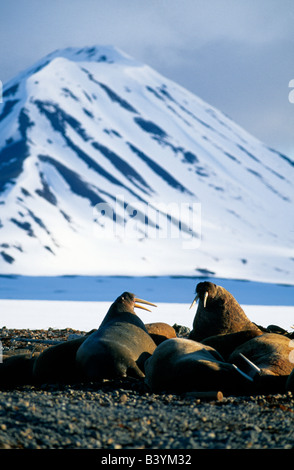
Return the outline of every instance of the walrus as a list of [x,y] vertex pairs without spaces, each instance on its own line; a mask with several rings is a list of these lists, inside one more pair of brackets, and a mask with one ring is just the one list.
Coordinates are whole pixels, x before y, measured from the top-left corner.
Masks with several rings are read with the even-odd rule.
[[294,363],[290,361],[291,345],[291,340],[287,337],[283,335],[274,333],[267,333],[254,338],[236,348],[230,356],[228,362],[234,363],[241,368],[244,357],[252,362],[259,369],[259,373],[254,377],[255,391],[259,393],[281,393],[285,392],[288,378],[294,368]]
[[205,281],[197,284],[196,289],[196,296],[190,307],[191,308],[199,298],[198,306],[193,323],[193,327],[188,338],[197,341],[201,341],[206,338],[211,336],[235,333],[244,330],[254,331],[261,333],[260,329],[248,319],[245,313],[237,301],[232,294],[222,287],[210,282]]
[[162,342],[145,362],[145,384],[154,392],[167,391],[179,393],[194,391],[205,391],[220,390],[226,393],[237,393],[238,390],[244,390],[247,386],[251,384],[251,378],[242,373],[235,365],[224,362],[222,357],[214,348],[186,338],[173,338]]
[[154,306],[156,305],[138,298],[134,294],[127,292],[123,292],[110,307],[99,328],[86,339],[77,350],[76,357],[76,361],[81,372],[88,380],[93,381],[104,379],[122,378],[128,376],[139,378],[144,378],[144,363],[156,348],[156,344],[148,333],[144,324],[134,311],[136,307],[149,310],[138,303],[142,303]]
[[57,345],[45,349],[36,359],[33,365],[32,376],[34,383],[64,383],[81,382],[83,379],[81,372],[77,366],[76,361],[76,353],[81,344],[86,340],[88,336],[97,330],[91,330],[90,332],[76,339],[65,341]]
[[25,385],[33,383],[33,369],[34,363],[39,353],[33,353],[30,351],[20,354],[16,354],[4,357],[3,361],[0,365],[0,387],[11,387],[19,385]]
[[[85,378],[82,373],[76,362],[76,354],[79,347],[87,338],[91,334],[95,331],[95,329],[82,336],[72,340],[65,341],[60,344],[46,348],[38,357],[34,362],[32,370],[32,379],[34,383],[73,383],[82,382]],[[174,334],[175,337],[175,332],[173,328],[167,324],[163,323],[145,324],[147,331],[156,344],[158,344],[170,336]]]
[[233,351],[228,360],[237,364],[239,354],[241,353],[247,358],[260,368],[262,376],[263,375],[288,376],[292,371],[294,367],[294,363],[290,361],[290,354],[293,349],[293,345],[291,348],[291,340],[286,336],[275,333],[267,333],[256,337],[246,342],[239,346]]
[[[12,386],[28,384],[59,383],[65,384],[82,382],[85,378],[82,374],[76,362],[76,353],[81,344],[85,341],[88,336],[96,330],[92,330],[83,336],[72,340],[68,340],[56,345],[48,347],[41,352],[32,354],[29,350],[18,354],[10,354],[4,357],[4,361],[2,365],[0,362],[0,386]],[[145,325],[148,332],[156,344],[158,344],[169,337],[175,336],[175,332],[173,328],[167,324],[163,323],[154,323]]]
[[163,322],[153,322],[155,323],[151,323],[145,324],[147,331],[156,344],[157,345],[166,340],[171,338],[175,338],[176,336],[176,332],[174,328],[168,324]]
[[247,329],[242,331],[234,333],[226,334],[221,334],[213,336],[208,337],[201,341],[202,344],[208,345],[212,347],[220,353],[224,360],[228,360],[230,356],[237,347],[255,337],[264,334],[260,331],[256,330]]
[[65,341],[57,345],[48,347],[41,352],[33,353],[29,351],[18,354],[12,354],[4,358],[3,362],[0,366],[0,386],[11,386],[47,383],[62,383],[79,382],[81,379],[80,372],[76,366],[75,356],[78,348],[91,332],[74,340]]

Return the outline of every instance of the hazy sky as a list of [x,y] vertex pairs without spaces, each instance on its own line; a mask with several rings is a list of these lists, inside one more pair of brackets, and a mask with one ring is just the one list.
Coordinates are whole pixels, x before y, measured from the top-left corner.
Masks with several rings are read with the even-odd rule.
[[4,83],[45,55],[56,49],[72,46],[80,47],[95,45],[111,44],[121,49],[138,60],[146,63],[164,75],[180,84],[225,113],[255,136],[270,146],[294,158],[294,104],[289,102],[289,81],[294,78],[294,0],[0,0],[0,80]]

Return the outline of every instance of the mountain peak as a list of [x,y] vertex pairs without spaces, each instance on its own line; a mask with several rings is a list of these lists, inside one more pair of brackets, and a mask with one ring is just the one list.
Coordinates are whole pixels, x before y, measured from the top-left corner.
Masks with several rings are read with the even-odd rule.
[[98,45],[94,46],[90,46],[81,48],[74,47],[70,47],[62,49],[57,50],[48,55],[46,59],[52,59],[56,57],[63,57],[73,61],[82,62],[86,61],[89,62],[96,62],[115,63],[130,62],[134,63],[134,59],[129,56],[119,49],[111,45]]
[[293,282],[293,233],[292,218],[283,216],[293,208],[293,162],[288,158],[268,148],[219,111],[175,83],[111,46],[94,46],[82,48],[70,48],[54,51],[20,74],[5,87],[0,113],[0,272],[26,274],[179,274],[188,275],[208,273],[221,277]]
[[76,47],[69,47],[55,50],[42,58],[30,67],[19,73],[19,74],[4,85],[4,95],[10,87],[12,87],[15,82],[18,82],[41,70],[45,67],[52,61],[57,58],[64,58],[70,61],[77,62],[100,62],[108,64],[120,64],[131,65],[140,64],[133,59],[133,58],[114,46],[110,45],[96,45],[92,46],[87,46],[82,48]]

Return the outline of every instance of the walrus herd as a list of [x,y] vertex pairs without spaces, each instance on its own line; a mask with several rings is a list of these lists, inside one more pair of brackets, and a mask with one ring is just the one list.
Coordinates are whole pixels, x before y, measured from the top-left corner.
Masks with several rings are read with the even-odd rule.
[[147,308],[140,304],[156,307],[153,303],[141,299],[129,292],[124,292],[112,304],[98,329],[94,329],[85,335],[50,347],[35,355],[29,354],[6,355],[0,366],[0,387],[12,387],[25,384],[96,382],[100,380],[130,377],[144,381],[147,390],[173,393],[222,391],[226,395],[294,392],[294,343],[290,335],[277,327],[274,332],[251,322],[235,298],[226,289],[211,282],[199,282],[196,287],[196,296],[191,306],[198,300],[198,305],[192,327],[188,337],[178,337],[174,328],[169,324],[161,322],[144,324],[135,312],[135,308]]

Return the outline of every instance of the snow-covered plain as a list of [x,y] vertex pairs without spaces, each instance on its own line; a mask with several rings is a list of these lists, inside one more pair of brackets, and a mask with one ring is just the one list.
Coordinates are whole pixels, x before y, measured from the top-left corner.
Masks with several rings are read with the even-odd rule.
[[[0,309],[4,314],[1,319],[1,323],[0,327],[5,326],[9,328],[26,329],[71,328],[83,331],[88,331],[99,326],[105,315],[111,303],[111,302],[58,301],[11,300],[0,300]],[[165,303],[157,303],[157,308],[152,307],[152,313],[137,309],[137,313],[144,323],[149,323],[158,321],[165,322],[171,325],[178,324],[191,328],[193,320],[195,314],[195,310],[189,310],[189,304]],[[258,324],[266,327],[271,324],[276,324],[290,332],[293,324],[294,312],[294,307],[276,306],[264,306],[242,305],[249,319]]]
[[[195,285],[203,279],[186,277],[82,277],[78,276],[54,277],[24,277],[20,276],[10,277],[1,276],[0,281],[0,327],[15,328],[44,329],[51,328],[70,328],[88,331],[99,326],[109,307],[116,297],[126,290],[133,292],[139,297],[157,304],[157,308],[151,307],[151,312],[137,309],[138,316],[146,323],[157,321],[167,322],[172,325],[176,323],[191,328],[196,309],[190,310],[189,307],[194,297]],[[265,327],[271,324],[275,324],[289,331],[294,323],[294,286],[238,281],[239,280],[212,279],[212,281],[224,287],[232,293],[242,306],[248,317],[253,321]]]

